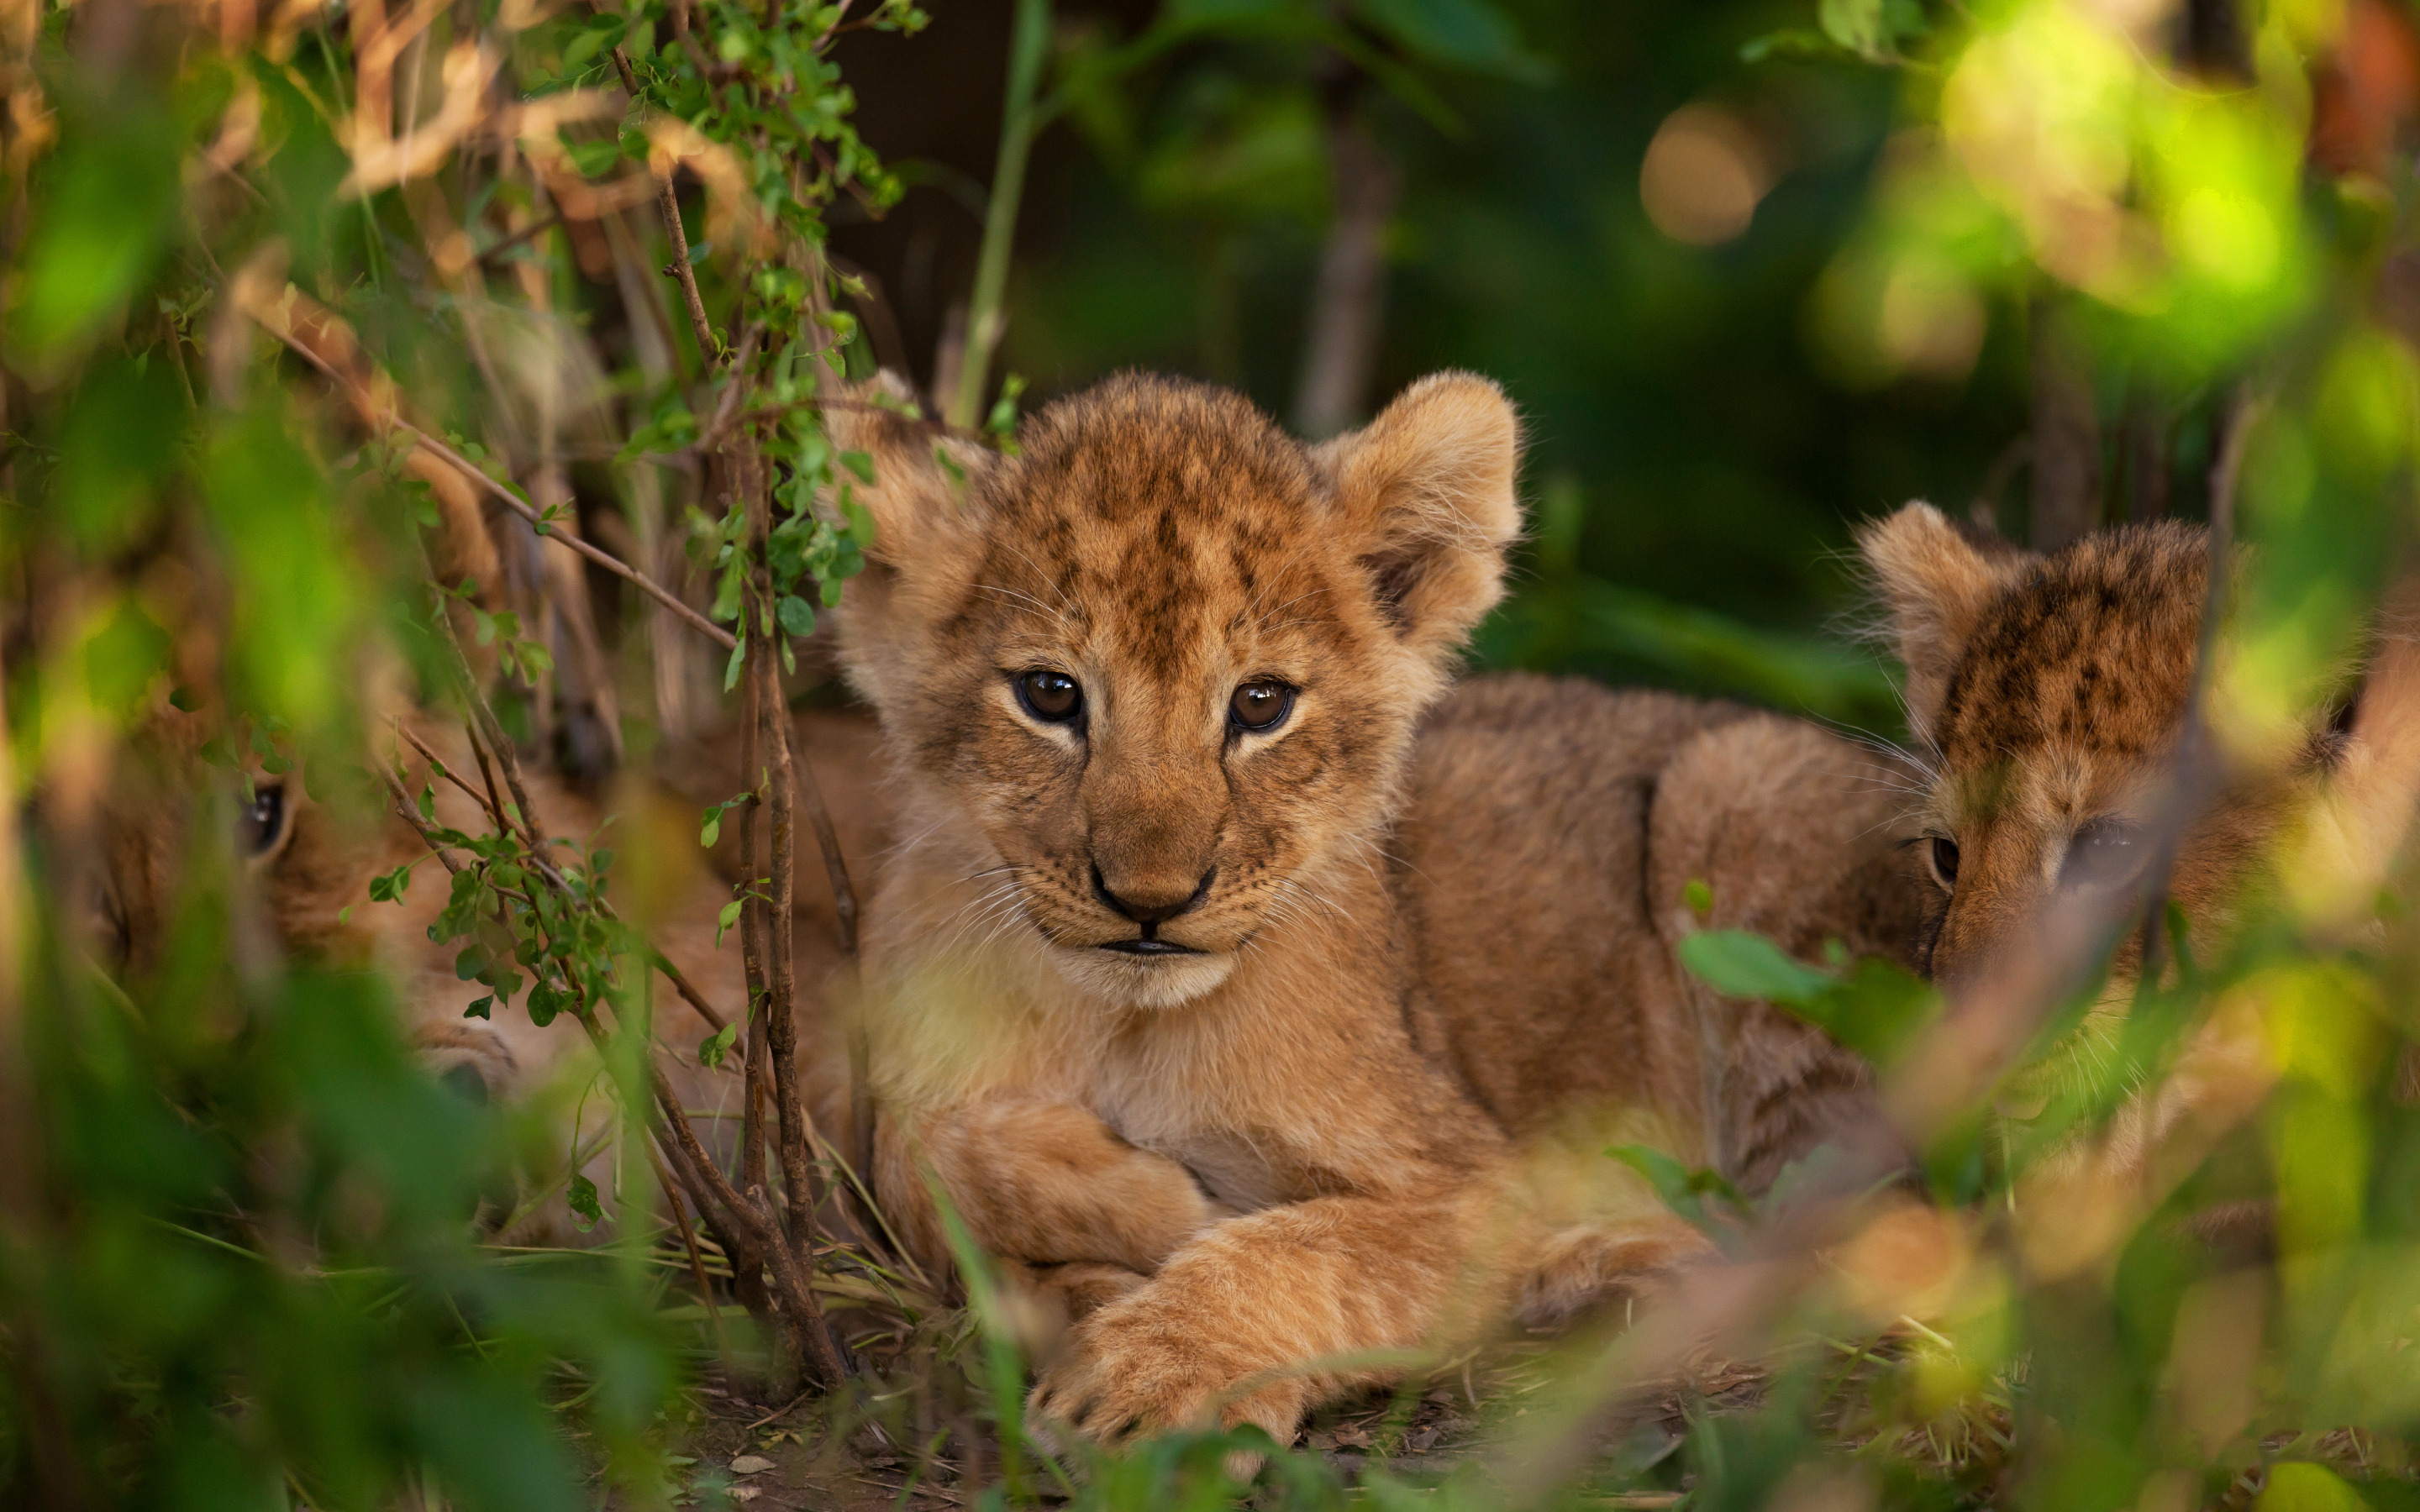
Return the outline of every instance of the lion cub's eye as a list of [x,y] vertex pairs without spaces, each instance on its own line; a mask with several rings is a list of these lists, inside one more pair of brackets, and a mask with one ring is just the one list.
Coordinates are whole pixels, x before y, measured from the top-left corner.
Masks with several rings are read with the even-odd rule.
[[1290,711],[1295,690],[1286,685],[1272,681],[1260,681],[1241,685],[1231,698],[1230,711],[1233,720],[1241,729],[1250,732],[1265,732],[1282,721]]
[[237,839],[239,851],[245,857],[258,856],[273,847],[283,833],[286,811],[282,784],[263,783],[256,785],[250,800],[241,804],[237,818]]
[[1063,723],[1071,721],[1082,711],[1081,687],[1068,674],[1052,669],[1033,669],[1017,675],[1015,685],[1020,701],[1028,712],[1036,718],[1047,722]]
[[2101,819],[2083,825],[2071,839],[2060,868],[2059,884],[2067,887],[2110,887],[2128,880],[2140,866],[2146,853],[2136,827],[2114,819]]
[[1960,850],[1956,842],[1946,837],[1933,837],[1929,841],[1928,856],[1936,878],[1945,888],[1954,887],[1960,862]]

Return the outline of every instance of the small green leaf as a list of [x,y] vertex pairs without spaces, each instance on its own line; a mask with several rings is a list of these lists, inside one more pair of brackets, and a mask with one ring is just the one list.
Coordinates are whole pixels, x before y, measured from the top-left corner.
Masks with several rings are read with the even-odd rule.
[[735,1022],[725,1026],[701,1041],[698,1050],[698,1060],[703,1067],[715,1068],[722,1064],[735,1041],[738,1025]]
[[1834,978],[1795,962],[1767,938],[1745,930],[1699,931],[1682,938],[1677,949],[1683,964],[1691,973],[1727,995],[1759,999],[1796,1006],[1810,1003],[1835,981]]
[[869,508],[852,497],[845,498],[842,508],[848,522],[849,540],[861,550],[871,548],[875,541],[876,532],[875,520]]
[[1708,1230],[1714,1227],[1704,1200],[1709,1195],[1720,1197],[1737,1212],[1746,1211],[1745,1200],[1731,1183],[1713,1169],[1690,1169],[1664,1151],[1644,1144],[1626,1144],[1609,1148],[1604,1153],[1643,1175],[1669,1209],[1694,1226]]
[[476,999],[467,1006],[462,1016],[467,1018],[475,1017],[484,1020],[489,1019],[491,1008],[495,1000],[494,995],[490,995]]
[[780,600],[777,611],[782,629],[789,636],[802,638],[812,634],[814,627],[815,619],[814,608],[802,598],[794,595],[785,595]]
[[837,461],[862,483],[871,486],[875,480],[874,469],[870,454],[862,450],[845,450],[838,455]]
[[594,1182],[584,1175],[576,1174],[572,1177],[566,1200],[580,1229],[586,1231],[603,1219],[599,1192]]
[[714,944],[719,948],[725,933],[738,922],[744,904],[744,900],[735,899],[720,911]]
[[1710,918],[1714,903],[1711,887],[1702,878],[1690,878],[1683,888],[1683,901],[1701,925]]

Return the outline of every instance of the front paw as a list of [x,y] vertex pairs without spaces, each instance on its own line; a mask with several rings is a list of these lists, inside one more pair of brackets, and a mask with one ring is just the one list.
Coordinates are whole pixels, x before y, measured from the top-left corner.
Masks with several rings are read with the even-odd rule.
[[1229,1334],[1233,1321],[1203,1316],[1156,1287],[1147,1287],[1094,1313],[1075,1328],[1066,1350],[1042,1372],[1029,1401],[1029,1413],[1036,1419],[1059,1423],[1083,1438],[1108,1446],[1169,1429],[1258,1425],[1280,1443],[1291,1443],[1308,1400],[1308,1386],[1298,1378],[1267,1381],[1268,1370]]

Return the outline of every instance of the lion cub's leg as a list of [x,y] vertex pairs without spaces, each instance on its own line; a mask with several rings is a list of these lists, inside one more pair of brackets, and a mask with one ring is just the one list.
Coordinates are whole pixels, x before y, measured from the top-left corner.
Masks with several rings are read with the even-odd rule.
[[1515,1311],[1522,1321],[1532,1326],[1559,1325],[1614,1300],[1642,1298],[1653,1292],[1677,1270],[1693,1261],[1715,1257],[1718,1252],[1709,1237],[1669,1212],[1641,1215],[1626,1221],[1579,1224],[1545,1235],[1534,1264],[1523,1277]]
[[1400,1352],[1475,1334],[1493,1318],[1522,1246],[1487,1231],[1503,1208],[1476,1183],[1435,1196],[1332,1196],[1263,1210],[1216,1225],[1169,1258],[1155,1277],[1076,1324],[1066,1350],[1045,1369],[1032,1397],[1032,1410],[1097,1441],[1193,1424],[1258,1425],[1281,1443],[1290,1442],[1307,1408],[1348,1389],[1401,1375]]
[[1063,1103],[1001,1098],[951,1109],[927,1121],[923,1133],[924,1154],[979,1245],[992,1255],[1035,1266],[1094,1261],[1145,1275],[1186,1242],[1227,1213],[1207,1196],[1183,1165],[1124,1141],[1091,1113]]

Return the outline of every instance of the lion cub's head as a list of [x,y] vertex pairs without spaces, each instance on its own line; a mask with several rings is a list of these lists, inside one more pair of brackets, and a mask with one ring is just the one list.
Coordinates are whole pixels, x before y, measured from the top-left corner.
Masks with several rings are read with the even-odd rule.
[[[2201,527],[2173,522],[2112,529],[2043,557],[1963,532],[1930,506],[1916,502],[1860,531],[1860,546],[1891,614],[1891,637],[1907,669],[1907,709],[1931,775],[1920,803],[1921,844],[1938,893],[1920,948],[1935,977],[1952,986],[2016,946],[2054,895],[2129,899],[2154,857],[2147,825],[2160,802],[2193,688],[2209,575],[2209,536]],[[2167,890],[2195,924],[2224,926],[2240,889],[2290,821],[2322,793],[2356,828],[2371,808],[2383,816],[2411,763],[2387,748],[2409,744],[2408,657],[2398,652],[2376,663],[2356,720],[2350,710],[2314,709],[2307,737],[2280,762],[2232,771],[2228,787],[2180,841]],[[2141,945],[2137,934],[2121,944],[2114,973],[2123,982],[2137,972]]]
[[1294,441],[1239,394],[1186,381],[1127,375],[1050,406],[1026,424],[1013,457],[939,440],[929,426],[880,411],[853,410],[834,424],[840,444],[872,454],[876,543],[841,613],[844,656],[854,682],[875,705],[911,786],[909,832],[936,827],[955,838],[970,868],[1010,879],[1016,926],[1034,929],[1068,979],[1117,1002],[1171,1006],[1214,988],[1272,916],[1319,907],[1319,871],[1356,854],[1389,814],[1416,718],[1441,688],[1468,630],[1500,595],[1504,550],[1517,532],[1517,423],[1499,391],[1484,378],[1446,373],[1414,385],[1366,429],[1312,448]]

